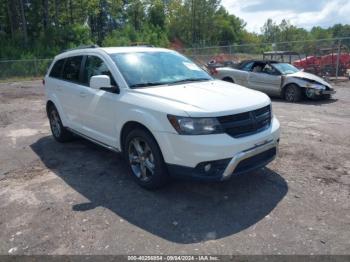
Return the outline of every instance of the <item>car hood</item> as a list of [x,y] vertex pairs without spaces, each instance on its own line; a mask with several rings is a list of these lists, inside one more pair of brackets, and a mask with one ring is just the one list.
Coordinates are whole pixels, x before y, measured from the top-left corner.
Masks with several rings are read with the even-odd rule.
[[155,87],[138,89],[134,89],[134,94],[150,97],[156,108],[157,103],[165,104],[175,107],[184,111],[190,116],[217,116],[240,113],[256,109],[270,104],[270,98],[261,92],[256,91],[234,84],[218,80],[214,80],[212,81],[208,81],[189,83],[178,85],[167,85]]
[[305,72],[301,71],[299,71],[299,72],[291,74],[288,74],[287,77],[293,77],[305,79],[312,80],[317,82],[323,85],[330,87],[330,84],[328,83],[323,79],[322,78],[310,73]]

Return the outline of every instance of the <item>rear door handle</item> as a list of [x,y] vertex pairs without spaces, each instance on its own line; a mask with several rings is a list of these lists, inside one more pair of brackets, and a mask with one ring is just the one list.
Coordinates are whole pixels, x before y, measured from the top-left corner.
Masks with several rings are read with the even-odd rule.
[[79,93],[80,97],[86,97],[88,94],[85,92],[81,92]]

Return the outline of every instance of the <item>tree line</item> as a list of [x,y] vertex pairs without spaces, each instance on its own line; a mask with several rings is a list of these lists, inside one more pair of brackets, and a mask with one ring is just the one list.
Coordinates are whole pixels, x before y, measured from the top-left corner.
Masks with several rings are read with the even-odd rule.
[[138,43],[144,43],[167,47],[174,43],[180,43],[185,47],[197,47],[213,45],[223,45],[252,43],[257,45],[261,43],[350,36],[350,26],[338,24],[326,29],[315,27],[309,31],[292,25],[284,20],[278,25],[270,19],[262,26],[261,33],[251,33],[246,30],[246,23],[238,17],[230,13],[221,5],[220,0],[0,0],[0,59],[17,59],[44,58],[51,57],[63,50],[77,46],[96,43],[102,46],[120,46]]

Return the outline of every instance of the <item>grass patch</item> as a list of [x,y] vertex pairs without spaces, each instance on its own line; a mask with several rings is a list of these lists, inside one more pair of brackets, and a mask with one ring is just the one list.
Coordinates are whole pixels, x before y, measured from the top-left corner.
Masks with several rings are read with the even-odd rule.
[[43,76],[39,76],[35,77],[15,77],[0,79],[0,83],[8,83],[15,82],[30,81],[39,80],[43,79]]

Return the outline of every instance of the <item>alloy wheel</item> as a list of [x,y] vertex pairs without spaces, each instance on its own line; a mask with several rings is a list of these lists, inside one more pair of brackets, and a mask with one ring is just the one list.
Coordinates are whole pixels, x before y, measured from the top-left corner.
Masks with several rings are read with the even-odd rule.
[[60,120],[58,113],[56,110],[52,110],[50,114],[50,125],[53,133],[55,137],[59,137],[61,133],[61,129]]
[[142,181],[146,182],[149,181],[154,174],[155,171],[154,156],[150,147],[146,141],[141,138],[133,138],[129,144],[128,151],[129,161],[133,174]]
[[287,101],[294,101],[294,98],[296,94],[295,95],[295,90],[292,88],[288,88],[286,91],[286,92],[285,96]]

